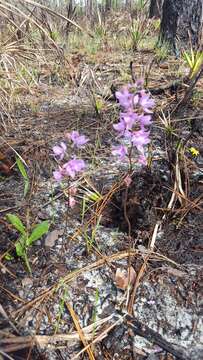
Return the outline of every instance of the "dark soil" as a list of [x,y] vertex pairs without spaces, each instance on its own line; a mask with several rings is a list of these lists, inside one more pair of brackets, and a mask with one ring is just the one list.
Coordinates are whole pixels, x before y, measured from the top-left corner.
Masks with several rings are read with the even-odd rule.
[[[141,241],[146,247],[152,234],[154,225],[157,221],[160,221],[164,214],[167,214],[167,208],[171,195],[171,181],[166,177],[169,172],[163,164],[166,171],[153,171],[150,169],[143,169],[135,174],[132,179],[133,180],[127,192],[127,201],[126,198],[126,189],[121,190],[113,197],[111,208],[107,210],[108,224],[110,226],[118,227],[123,232],[128,233],[128,226],[124,214],[124,206],[126,201],[126,212],[131,225],[131,234],[134,240]],[[183,220],[181,218],[184,211],[179,209],[180,205],[178,203],[176,207],[166,218],[162,227],[162,232],[158,238],[156,245],[158,250],[175,261],[182,264],[196,264],[202,265],[203,223],[203,215],[201,209],[192,209],[188,215],[187,210]],[[191,185],[191,194],[190,201],[193,202],[197,197],[201,199],[202,191],[199,181],[194,181]]]

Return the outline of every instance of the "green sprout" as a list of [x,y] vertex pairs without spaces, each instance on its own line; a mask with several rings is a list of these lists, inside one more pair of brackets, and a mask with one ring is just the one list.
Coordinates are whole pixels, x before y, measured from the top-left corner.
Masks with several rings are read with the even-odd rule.
[[[97,220],[96,225],[91,229],[90,230],[88,226],[85,226],[84,233],[83,233],[86,243],[87,247],[87,251],[90,252],[95,241],[96,235],[97,232],[100,226],[101,218],[101,216],[99,216]],[[87,233],[90,232],[90,235]]]
[[45,234],[48,232],[49,228],[49,223],[48,221],[44,221],[36,225],[32,231],[30,235],[28,231],[28,230],[17,215],[12,214],[8,214],[7,217],[8,220],[19,233],[19,237],[15,244],[15,248],[17,256],[23,259],[28,270],[31,274],[31,269],[28,258],[27,252],[29,247],[31,247],[33,243],[39,239]]
[[56,291],[59,291],[59,289],[62,293],[61,297],[60,295],[59,305],[59,309],[58,311],[56,323],[54,327],[55,327],[55,335],[58,332],[60,324],[62,320],[63,315],[65,310],[65,304],[69,296],[68,292],[67,285],[65,284],[63,279],[62,278],[59,282],[58,287],[57,285]]
[[16,163],[19,170],[24,180],[24,198],[27,194],[29,189],[29,178],[25,167],[22,160],[21,160],[20,157],[16,158]]
[[99,301],[99,291],[97,287],[96,289],[95,296],[95,300],[93,312],[92,318],[93,324],[93,336],[94,338],[96,332],[96,328],[97,312],[97,308]]
[[190,69],[189,78],[192,79],[198,72],[203,63],[203,51],[195,51],[191,48],[190,52],[184,51],[183,53],[183,57]]
[[95,189],[91,184],[87,184],[90,185],[91,185],[92,189],[93,190],[91,190],[86,187],[81,187],[83,191],[82,204],[82,209],[81,214],[82,222],[84,221],[84,217],[86,212],[93,206],[97,203],[99,203],[103,198],[102,194]]

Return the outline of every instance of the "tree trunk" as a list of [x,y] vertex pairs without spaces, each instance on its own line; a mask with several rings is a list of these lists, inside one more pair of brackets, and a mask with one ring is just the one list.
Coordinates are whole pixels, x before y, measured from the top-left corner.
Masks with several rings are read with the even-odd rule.
[[107,12],[111,10],[112,5],[112,1],[110,0],[106,0],[105,3],[105,12]]
[[[69,0],[66,6],[67,16],[67,18],[73,20],[75,11],[76,7],[75,9],[73,5],[73,0]],[[69,22],[67,22],[65,30],[66,35],[67,39],[71,28],[71,23]]]
[[151,0],[150,3],[149,14],[149,18],[159,18],[161,17],[161,13],[162,5],[163,1],[161,0]]
[[86,15],[92,22],[93,12],[93,0],[86,0]]
[[125,5],[126,9],[127,9],[131,10],[132,6],[132,1],[130,0],[126,0],[125,3]]
[[164,0],[162,11],[162,17],[160,29],[160,35],[159,39],[160,43],[166,42],[169,43],[177,55],[177,38],[181,45],[182,46],[186,46],[190,42],[195,48],[201,45],[202,32],[203,26],[203,0]]

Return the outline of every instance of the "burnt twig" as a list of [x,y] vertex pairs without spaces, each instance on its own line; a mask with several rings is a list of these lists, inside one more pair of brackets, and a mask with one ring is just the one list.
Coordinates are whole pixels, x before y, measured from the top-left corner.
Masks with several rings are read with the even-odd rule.
[[177,349],[177,347],[165,340],[161,335],[140,322],[140,321],[133,317],[127,314],[125,317],[125,322],[126,320],[128,327],[129,325],[135,335],[138,335],[144,338],[157,345],[164,350],[173,355],[179,360],[189,360],[189,358],[186,353],[184,349]]

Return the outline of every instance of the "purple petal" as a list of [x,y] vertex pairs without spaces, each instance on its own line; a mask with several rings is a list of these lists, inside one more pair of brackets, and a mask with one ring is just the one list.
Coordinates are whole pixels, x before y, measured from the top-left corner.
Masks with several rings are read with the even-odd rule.
[[137,95],[135,95],[133,99],[133,105],[136,106],[138,104],[139,100],[139,96]]
[[127,154],[127,148],[125,146],[121,145],[117,147],[115,147],[113,148],[112,153],[114,155],[119,157],[121,161],[122,160],[123,160]]
[[59,170],[57,170],[53,172],[54,179],[57,181],[61,181],[63,177],[63,175],[61,171]]
[[141,154],[138,158],[138,162],[142,165],[147,165],[147,160],[145,156],[146,155]]
[[142,79],[138,79],[136,82],[136,86],[140,88],[142,88],[144,84],[144,80]]
[[71,196],[70,196],[68,200],[69,200],[68,203],[71,209],[72,208],[75,206],[76,202],[75,198]]
[[150,99],[150,94],[146,93],[145,90],[141,90],[139,94],[140,94],[139,104],[140,104],[145,112],[150,113],[152,108],[153,108],[155,103],[153,99],[151,97]]
[[76,175],[76,173],[82,171],[85,167],[85,162],[83,160],[79,159],[74,159],[70,160],[62,166],[64,170],[66,175],[71,176],[69,177],[74,178]]
[[142,126],[146,126],[151,124],[151,115],[141,115],[139,118],[140,123]]
[[53,149],[54,155],[58,156],[61,155],[61,147],[57,145],[53,147]]
[[136,113],[132,112],[127,112],[125,113],[121,113],[120,116],[121,114],[121,119],[123,120],[126,125],[126,130],[131,130],[136,121],[138,117]]
[[120,120],[120,122],[116,124],[113,124],[113,128],[117,131],[121,133],[125,131],[126,125],[124,120]]
[[64,151],[64,153],[67,149],[67,147],[65,143],[63,142],[61,142],[61,147]]
[[134,132],[133,131],[132,141],[133,145],[137,147],[137,149],[140,145],[142,147],[150,142],[149,136],[149,132],[143,131],[141,128],[141,130]]
[[69,177],[74,178],[76,174],[75,170],[70,166],[69,162],[65,164],[64,163],[63,168],[64,172],[66,176],[71,176]]
[[53,149],[54,156],[59,157],[60,161],[61,160],[64,158],[66,150],[67,150],[66,144],[63,142],[60,143],[62,144],[54,146]]
[[78,172],[84,169],[85,168],[85,164],[83,160],[81,159],[74,159],[69,161],[71,167],[77,172]]
[[80,135],[78,131],[72,131],[69,135],[70,139],[72,140],[74,145],[79,148],[80,147],[84,146],[84,145],[90,140],[83,135]]
[[127,109],[128,108],[132,108],[133,103],[132,102],[133,98],[133,94],[129,92],[128,87],[124,87],[124,88],[119,91],[118,91],[115,93],[116,97],[117,98],[119,102],[122,107]]

